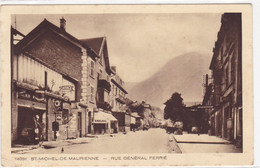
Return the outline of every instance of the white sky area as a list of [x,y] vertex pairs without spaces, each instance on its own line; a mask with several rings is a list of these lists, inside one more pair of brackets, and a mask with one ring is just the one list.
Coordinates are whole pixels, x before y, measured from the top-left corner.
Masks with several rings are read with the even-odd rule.
[[[49,21],[58,26],[59,26],[59,19],[63,16],[66,20],[66,31],[77,38],[82,39],[97,37],[106,36],[109,56],[111,66],[115,64],[118,73],[125,82],[140,82],[148,78],[160,69],[165,64],[174,57],[190,52],[197,52],[205,55],[211,58],[213,53],[214,44],[217,39],[217,34],[219,30],[221,22],[221,14],[204,13],[202,14],[105,14],[59,15],[16,15],[16,29],[26,35],[46,18]],[[14,16],[12,19],[12,24],[14,27]]]

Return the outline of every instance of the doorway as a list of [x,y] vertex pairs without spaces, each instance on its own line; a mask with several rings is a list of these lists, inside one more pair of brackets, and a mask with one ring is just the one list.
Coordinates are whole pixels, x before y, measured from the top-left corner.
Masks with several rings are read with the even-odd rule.
[[79,137],[82,137],[82,113],[80,112],[78,112],[78,125]]
[[89,112],[88,115],[88,134],[91,134],[91,112]]
[[227,124],[229,116],[229,107],[226,107],[224,110],[224,138],[227,139],[228,137],[228,129],[227,131],[228,127],[227,129]]
[[[16,143],[23,144],[29,144],[33,142],[34,140],[34,133],[35,125],[33,117],[35,117],[35,115],[38,115],[39,117],[39,123],[43,124],[46,121],[43,121],[44,111],[42,110],[38,110],[25,107],[18,107],[18,142]],[[42,129],[43,133],[45,132],[44,127]]]

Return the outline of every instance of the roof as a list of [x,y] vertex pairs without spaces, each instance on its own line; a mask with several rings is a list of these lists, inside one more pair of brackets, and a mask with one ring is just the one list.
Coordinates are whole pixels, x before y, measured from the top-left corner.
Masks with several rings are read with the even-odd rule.
[[11,26],[11,30],[12,34],[17,35],[21,35],[19,36],[25,37],[25,35],[16,29]]
[[98,56],[102,48],[102,44],[105,37],[98,37],[96,38],[84,39],[80,40],[82,43],[87,45],[91,47]]
[[95,38],[85,39],[80,40],[82,44],[89,46],[93,50],[97,57],[100,57],[101,55],[101,51],[104,51],[104,58],[106,69],[106,70],[109,74],[113,74],[114,72],[112,71],[110,66],[108,54],[107,47],[106,37],[99,37]]
[[79,40],[67,32],[50,22],[46,19],[45,18],[42,22],[29,33],[16,45],[16,51],[21,52],[26,45],[35,40],[42,34],[48,30],[50,30],[56,33],[62,37],[68,40],[76,45],[87,49],[92,56],[94,52],[90,47],[83,43]]

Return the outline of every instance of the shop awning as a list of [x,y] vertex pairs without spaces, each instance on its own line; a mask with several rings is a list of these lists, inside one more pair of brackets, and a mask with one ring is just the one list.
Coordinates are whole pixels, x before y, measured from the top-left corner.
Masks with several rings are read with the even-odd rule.
[[135,113],[131,113],[131,117],[132,116],[136,118],[141,118],[141,116],[139,116],[137,112],[133,112]]
[[104,113],[106,118],[111,121],[117,121],[117,120],[113,115],[108,113]]
[[117,121],[117,119],[111,114],[99,111],[100,112],[95,113],[94,116],[94,121],[93,123],[99,124],[97,123],[103,124],[107,123],[111,121]]
[[93,123],[96,123],[99,124],[97,123],[104,124],[108,122],[107,119],[103,113],[105,112],[98,112],[94,114],[94,119]]

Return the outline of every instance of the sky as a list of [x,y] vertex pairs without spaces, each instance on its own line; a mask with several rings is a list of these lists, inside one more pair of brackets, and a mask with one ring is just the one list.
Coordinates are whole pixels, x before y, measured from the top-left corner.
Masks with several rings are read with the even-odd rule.
[[154,74],[170,60],[179,55],[191,52],[197,52],[212,58],[214,45],[217,38],[217,34],[219,30],[221,22],[221,14],[219,13],[188,14],[174,13],[169,14],[164,14],[85,14],[80,15],[76,14],[72,15],[17,15],[12,18],[12,25],[15,26],[14,22],[14,18],[16,18],[16,29],[26,35],[46,18],[49,21],[58,26],[59,26],[59,19],[63,17],[66,19],[66,31],[78,39],[82,39],[106,36],[109,56],[111,66],[116,65],[119,76],[126,82],[140,82],[148,78]]

